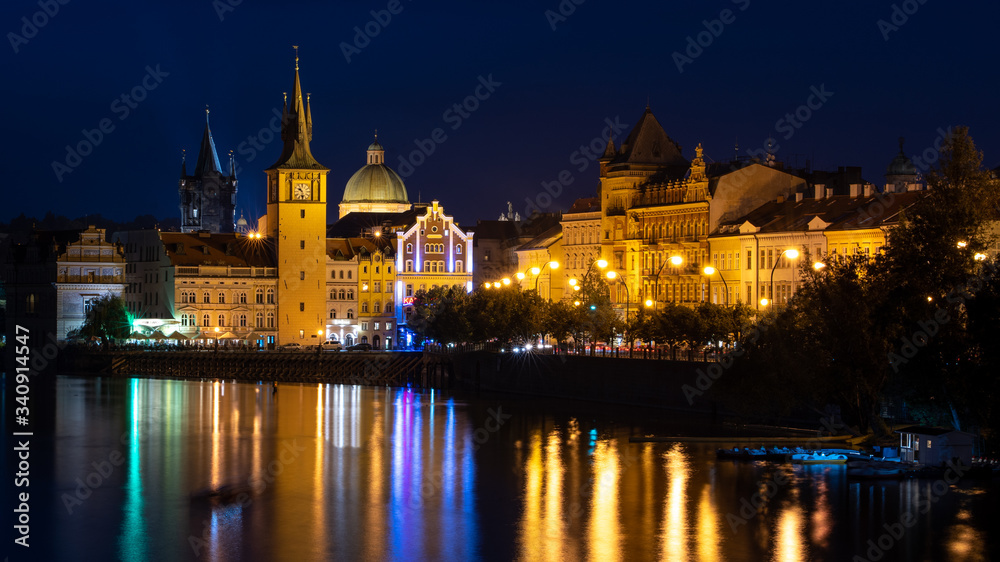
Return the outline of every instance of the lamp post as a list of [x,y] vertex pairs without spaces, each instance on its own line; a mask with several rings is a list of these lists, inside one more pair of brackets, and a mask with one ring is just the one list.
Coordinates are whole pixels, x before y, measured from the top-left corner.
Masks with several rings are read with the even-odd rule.
[[724,291],[725,303],[728,307],[728,286],[724,277],[717,269],[711,266],[706,266],[703,270],[704,274],[709,277],[709,291],[711,294],[711,276],[717,272],[718,272],[721,279],[724,285]]
[[773,308],[774,301],[773,278],[775,270],[783,255],[788,254],[790,259],[794,259],[798,258],[799,254],[798,250],[791,248],[790,249],[786,249],[780,252],[775,261],[772,267],[770,278],[769,293],[771,297],[769,302],[767,298],[761,299],[761,304],[766,307],[769,303]]
[[[602,270],[608,267],[608,262],[603,259],[599,259],[592,262],[588,268],[587,271],[583,277],[582,283],[578,282],[574,279],[569,280],[570,285],[574,287],[574,291],[578,290],[582,290],[583,285],[589,277],[595,265]],[[583,297],[583,301],[590,301],[588,295],[584,292]]]
[[531,268],[532,273],[536,275],[536,279],[534,288],[536,295],[538,292],[538,282],[540,278],[541,271],[546,267],[550,267],[550,280],[549,295],[548,300],[551,301],[551,290],[552,286],[551,279],[551,271],[559,268],[559,262],[554,260],[546,263],[541,268],[535,267]]
[[658,296],[659,290],[658,279],[664,267],[669,263],[675,267],[681,266],[684,262],[683,256],[678,255],[672,256],[661,264],[654,276],[653,306],[655,311],[659,299]]
[[621,282],[626,291],[625,322],[623,328],[623,336],[629,337],[629,343],[630,355],[631,353],[632,345],[631,336],[628,332],[629,311],[630,297],[627,283],[619,276],[616,271],[612,270],[607,272],[606,276],[614,284],[616,281]]

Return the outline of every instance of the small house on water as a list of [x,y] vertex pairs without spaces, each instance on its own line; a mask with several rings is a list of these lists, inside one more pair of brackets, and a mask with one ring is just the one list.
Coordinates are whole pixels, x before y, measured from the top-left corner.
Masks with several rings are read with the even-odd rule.
[[903,462],[915,462],[927,466],[942,466],[948,461],[956,458],[963,464],[967,466],[971,465],[975,438],[973,434],[952,429],[922,426],[912,426],[897,431],[900,435],[900,449],[899,456]]

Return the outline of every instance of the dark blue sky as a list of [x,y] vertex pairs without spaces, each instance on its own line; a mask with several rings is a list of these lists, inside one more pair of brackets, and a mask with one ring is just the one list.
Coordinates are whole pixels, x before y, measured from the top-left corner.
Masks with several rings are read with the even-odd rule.
[[[819,168],[862,165],[866,179],[879,183],[902,135],[910,156],[932,147],[939,128],[967,124],[990,167],[1000,164],[996,71],[998,4],[909,0],[821,4],[743,0],[638,3],[597,0],[481,3],[403,1],[386,26],[371,24],[371,11],[385,10],[391,2],[259,2],[241,1],[89,3],[69,1],[53,16],[43,15],[43,2],[3,2],[0,16],[7,39],[2,57],[3,161],[7,173],[2,221],[23,212],[40,215],[49,210],[72,216],[98,212],[122,221],[140,214],[176,216],[180,149],[196,154],[207,104],[220,157],[235,149],[240,167],[238,205],[250,219],[263,213],[263,171],[280,153],[280,140],[273,140],[259,152],[247,138],[268,139],[265,130],[293,79],[293,44],[299,45],[303,89],[312,94],[315,157],[330,168],[332,219],[345,182],[364,162],[364,152],[376,127],[389,164],[403,174],[399,160],[440,127],[447,138],[404,178],[412,201],[436,198],[464,224],[497,217],[509,200],[521,211],[564,171],[572,181],[554,199],[550,209],[564,208],[597,189],[596,165],[573,153],[602,134],[608,120],[634,125],[648,100],[657,118],[690,159],[699,141],[714,161],[729,160],[738,139],[741,152],[762,148],[769,135],[778,141],[778,159]],[[52,163],[67,164],[67,145],[76,146],[104,120],[111,132],[59,179]],[[448,109],[475,93],[481,79],[493,76],[493,91],[460,121]],[[379,32],[347,60],[343,50],[365,26]],[[679,72],[674,52],[685,54],[690,39],[703,44]],[[130,108],[118,98],[138,87],[144,99]],[[779,120],[797,111],[810,117],[797,128]],[[822,104],[811,94],[823,86],[831,94]],[[147,78],[148,68],[160,71],[159,79]],[[22,18],[45,25],[26,28]],[[815,110],[798,109],[812,100]]]

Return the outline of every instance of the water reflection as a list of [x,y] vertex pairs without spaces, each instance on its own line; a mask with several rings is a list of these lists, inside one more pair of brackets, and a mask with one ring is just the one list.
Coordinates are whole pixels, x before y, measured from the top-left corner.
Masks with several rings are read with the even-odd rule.
[[[926,480],[850,482],[841,467],[746,464],[715,460],[714,445],[629,442],[630,429],[597,419],[534,411],[512,398],[503,410],[519,412],[498,429],[490,412],[497,402],[415,391],[320,384],[279,386],[276,393],[266,384],[153,380],[102,381],[62,379],[58,396],[55,504],[113,450],[123,460],[73,512],[56,515],[61,540],[53,542],[51,560],[72,558],[84,547],[93,559],[307,560],[368,559],[672,560],[815,560],[869,557],[870,544],[886,546],[875,553],[884,561],[919,559],[979,560],[989,558],[989,521],[984,514],[997,498],[996,488],[963,482],[951,486]],[[898,538],[881,536],[905,514],[913,514],[913,523]]]

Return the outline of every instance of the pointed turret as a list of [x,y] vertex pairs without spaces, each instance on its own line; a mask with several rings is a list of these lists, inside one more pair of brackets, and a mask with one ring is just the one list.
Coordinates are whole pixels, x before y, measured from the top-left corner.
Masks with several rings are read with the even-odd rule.
[[318,163],[311,153],[309,142],[311,138],[311,114],[301,88],[298,63],[297,46],[296,50],[294,82],[290,100],[283,116],[281,137],[284,143],[283,150],[277,161],[268,169],[286,168],[327,170],[327,168]]
[[186,150],[182,149],[182,161],[180,177],[182,180],[187,176],[186,167]]
[[312,124],[311,109],[310,98],[311,94],[307,92],[306,97],[306,118],[307,136],[309,141],[313,140],[312,139],[312,131],[313,129]]
[[212,172],[221,173],[221,168],[209,125],[209,110],[206,106],[206,121],[202,140],[198,158],[193,175],[201,176],[208,172]]

